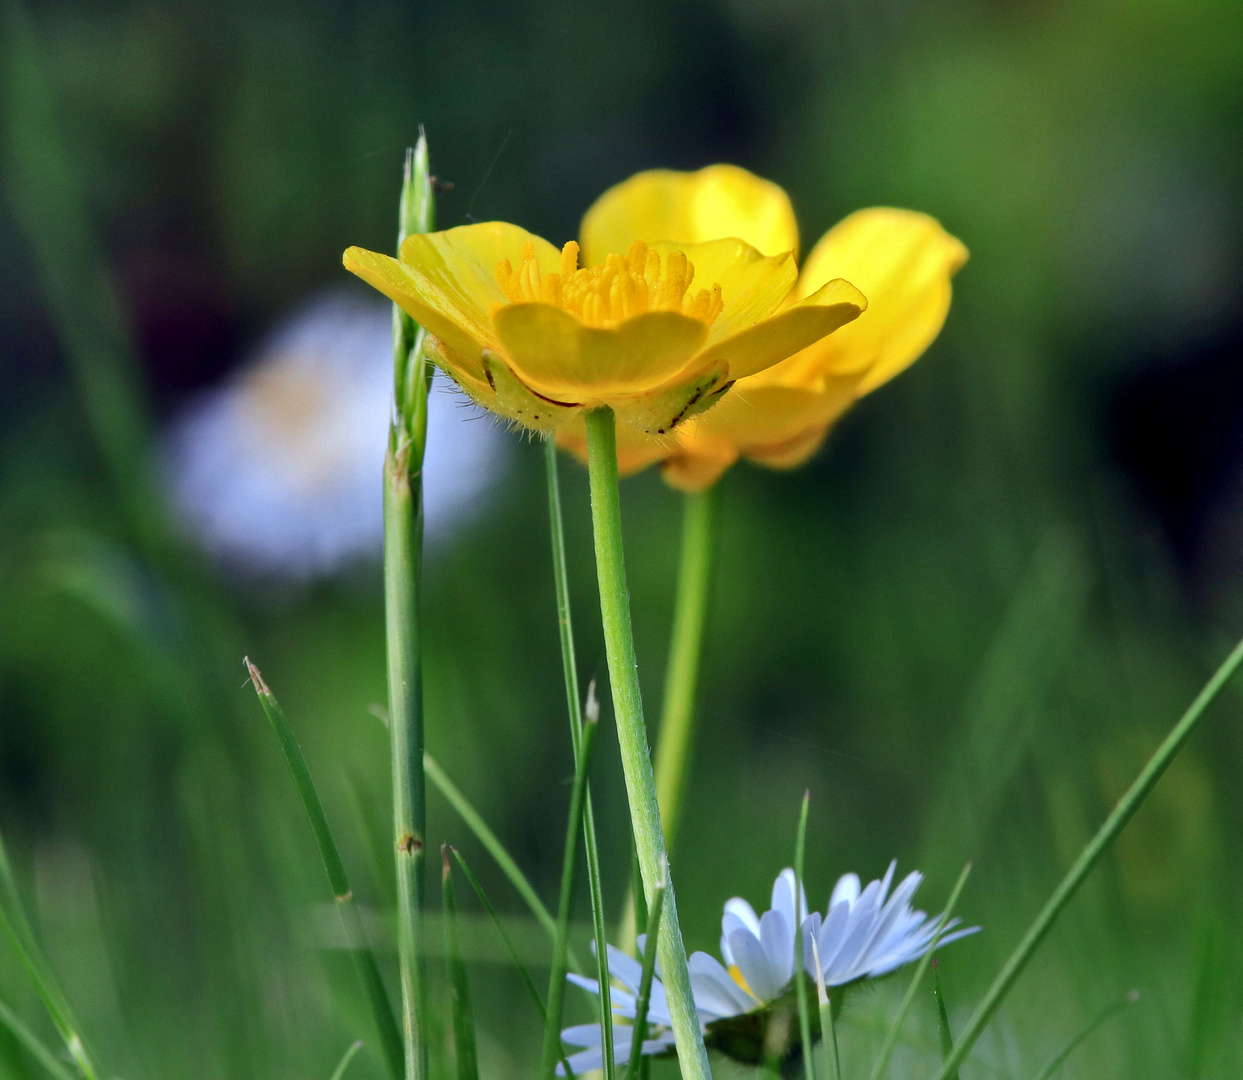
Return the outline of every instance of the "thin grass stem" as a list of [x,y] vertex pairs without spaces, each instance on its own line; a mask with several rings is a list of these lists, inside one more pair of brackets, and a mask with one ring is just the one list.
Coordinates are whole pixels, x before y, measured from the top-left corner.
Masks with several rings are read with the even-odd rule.
[[338,1065],[331,1076],[330,1080],[342,1080],[346,1071],[356,1055],[363,1047],[365,1043],[361,1040],[356,1040],[345,1051]]
[[1140,995],[1138,990],[1131,990],[1121,998],[1110,1003],[1099,1012],[1051,1058],[1033,1080],[1050,1080],[1076,1049],[1083,1042],[1107,1021],[1130,1005],[1139,1001]]
[[[817,991],[818,1008],[821,1027],[821,1039],[825,1049],[826,1060],[833,1066],[825,1071],[831,1075],[831,1080],[841,1080],[841,1069],[834,1021],[817,942],[815,935],[810,936]],[[832,1052],[831,1059],[829,1055],[830,1041]]]
[[[424,1012],[426,1004],[422,915],[425,899],[424,876],[426,817],[420,623],[422,525],[422,467],[426,426],[426,380],[429,370],[422,355],[420,332],[408,315],[394,310],[395,407],[384,471],[384,567],[387,659],[397,894],[399,972],[402,996],[402,1031],[405,1049],[405,1080],[425,1080],[428,1073],[428,1052]],[[433,205],[426,138],[421,136],[415,149],[407,155],[399,212],[399,244],[410,233],[426,231],[432,227]]]
[[475,1027],[465,964],[462,954],[452,877],[447,845],[442,845],[442,894],[447,970],[451,996],[451,1013],[458,1080],[479,1080]]
[[390,1075],[399,1080],[403,1073],[404,1053],[401,1035],[374,951],[369,945],[340,852],[304,755],[285,713],[256,666],[245,657],[244,661],[264,712],[270,722],[297,788],[312,829],[336,904],[346,939],[350,944],[380,1039],[383,1053]]
[[632,1036],[632,1047],[624,1080],[638,1080],[642,1055],[642,1046],[647,1034],[647,1018],[656,963],[661,914],[666,890],[666,881],[659,882],[648,915],[641,976]]
[[806,790],[801,805],[797,834],[794,864],[795,884],[794,909],[794,973],[800,1028],[800,1036],[806,1080],[816,1080],[815,1058],[812,1047],[810,1013],[806,976],[804,970],[804,954],[802,928],[801,924],[806,832],[810,793]]
[[75,1017],[50,964],[35,936],[26,915],[2,838],[0,838],[0,885],[4,893],[0,908],[0,921],[65,1046],[70,1057],[86,1080],[97,1080],[98,1070],[86,1047]]
[[915,998],[917,991],[943,935],[948,927],[951,916],[973,865],[969,861],[964,867],[951,893],[944,910],[938,921],[928,948],[917,965],[871,1075],[871,1080],[879,1080],[887,1067],[894,1051],[904,1022]]
[[[621,526],[614,413],[605,407],[588,412],[586,420],[593,529],[601,610],[611,688],[635,843],[649,909],[667,858],[642,707],[630,615]],[[675,888],[670,867],[664,902],[664,932],[658,936],[659,957],[682,1074],[685,1080],[707,1080],[711,1075],[688,974],[685,948],[678,918]]]
[[560,1031],[567,967],[567,943],[578,848],[591,754],[598,726],[598,710],[588,709],[579,745],[567,828],[558,906],[557,924],[547,998],[548,1008],[544,1032],[542,1074],[547,1080],[551,1080],[560,1054]]
[[[933,993],[936,1006],[939,1038],[942,1059],[945,1063],[952,1055],[954,1047],[954,1040],[948,1017],[944,996],[939,977],[939,969],[934,959],[933,966]],[[949,1080],[959,1080],[958,1068],[954,1068],[949,1075]]]
[[968,1023],[953,1052],[942,1068],[937,1080],[948,1080],[979,1038],[983,1030],[1064,908],[1131,818],[1198,726],[1210,705],[1243,662],[1243,643],[1241,639],[1184,713],[1092,839],[1085,847],[1004,965]]
[[[563,516],[555,441],[549,436],[544,443],[549,505],[551,542],[562,662],[573,751],[577,758],[580,747],[583,723],[577,673],[577,665],[570,600]],[[614,1080],[613,1037],[611,990],[607,959],[607,943],[598,847],[591,790],[589,783],[585,795],[583,824],[586,860],[595,941],[604,1060],[605,1080]]]
[[0,1002],[0,1021],[38,1062],[57,1080],[77,1080],[74,1076],[56,1056],[24,1023],[5,1003]]
[[[538,989],[517,948],[479,882],[458,850],[451,845],[450,850],[498,932],[539,1014],[542,1025],[547,1022],[547,1009]],[[564,1053],[560,1059],[567,1076],[574,1076]]]

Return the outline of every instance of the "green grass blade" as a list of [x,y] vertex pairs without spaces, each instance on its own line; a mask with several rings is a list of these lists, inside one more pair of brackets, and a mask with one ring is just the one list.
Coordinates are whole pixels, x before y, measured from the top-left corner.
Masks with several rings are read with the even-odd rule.
[[948,1080],[967,1055],[1061,912],[1131,818],[1198,726],[1210,705],[1243,662],[1243,643],[1242,639],[1209,680],[1170,732],[1095,835],[1085,847],[1004,965],[968,1023],[949,1059],[944,1064],[937,1080]]
[[428,777],[492,857],[541,925],[554,941],[556,936],[556,921],[540,899],[528,880],[482,817],[429,752],[424,757],[426,773]]
[[35,936],[25,913],[3,842],[0,837],[0,887],[5,895],[0,900],[0,922],[18,954],[20,960],[74,1062],[86,1080],[97,1080],[98,1070],[86,1048],[71,1008],[57,981],[52,968]]
[[273,729],[299,793],[314,835],[347,940],[351,942],[355,961],[381,1041],[386,1064],[392,1077],[401,1078],[404,1070],[404,1052],[402,1038],[374,951],[367,945],[365,933],[340,852],[304,755],[285,713],[256,666],[246,658],[245,663],[262,708]]
[[451,994],[451,1011],[458,1080],[479,1080],[475,1028],[465,964],[462,955],[456,916],[456,905],[447,845],[442,845],[442,886],[444,925],[446,942],[446,961]]
[[[546,1022],[547,1010],[539,991],[517,948],[479,882],[458,850],[450,845],[450,850],[499,934],[523,983],[532,999],[540,1017],[541,1025]],[[560,1058],[566,1070],[566,1076],[574,1076],[564,1055]]]
[[803,941],[800,922],[805,854],[806,830],[810,793],[806,790],[801,805],[797,834],[794,867],[795,878],[794,917],[794,978],[797,997],[801,1042],[806,1080],[816,1080],[815,1057],[813,1050],[807,984],[804,970]]
[[1107,1021],[1130,1005],[1138,1002],[1140,995],[1138,990],[1132,990],[1122,997],[1107,1005],[1094,1017],[1055,1054],[1036,1076],[1033,1080],[1050,1080],[1076,1049],[1083,1042]]
[[[841,1080],[841,1067],[835,1028],[830,999],[827,992],[817,940],[813,934],[811,941],[822,1039],[825,1049],[826,1060],[831,1061],[833,1068],[825,1070],[835,1080]],[[831,1059],[828,1051],[831,1042]]]
[[872,1080],[879,1080],[888,1065],[897,1043],[902,1027],[920,984],[947,927],[961,892],[971,871],[971,863],[967,863],[960,874],[935,929],[933,937],[927,950],[917,965],[907,990],[871,1075]]
[[[939,1039],[943,1063],[953,1055],[954,1042],[945,1004],[944,997],[939,978],[939,970],[934,960],[933,967],[933,991],[937,1012]],[[959,1071],[955,1068],[949,1073],[948,1080],[959,1080]]]
[[648,917],[642,971],[633,1030],[632,1047],[624,1080],[638,1080],[642,1055],[642,1045],[647,1035],[647,1017],[655,969],[661,914],[663,907],[667,878],[663,875],[654,894]]
[[362,1048],[364,1044],[362,1040],[357,1040],[348,1047],[338,1065],[331,1076],[330,1080],[342,1080],[343,1077],[349,1065],[357,1054]]
[[[576,757],[579,752],[583,722],[577,674],[577,665],[569,591],[568,572],[555,440],[549,436],[544,446],[550,518],[550,529],[563,673],[573,749]],[[607,942],[597,838],[591,789],[588,784],[584,808],[584,841],[596,950],[605,1080],[614,1080],[614,1062],[611,990],[607,961]]]
[[560,1053],[560,1028],[566,979],[569,920],[577,861],[578,840],[580,835],[591,753],[598,728],[598,711],[592,710],[587,714],[579,745],[566,835],[554,946],[547,999],[548,1006],[544,1033],[542,1075],[548,1080],[553,1076]]
[[74,1076],[65,1066],[22,1021],[6,1004],[0,1001],[0,1021],[38,1062],[57,1080],[75,1080]]

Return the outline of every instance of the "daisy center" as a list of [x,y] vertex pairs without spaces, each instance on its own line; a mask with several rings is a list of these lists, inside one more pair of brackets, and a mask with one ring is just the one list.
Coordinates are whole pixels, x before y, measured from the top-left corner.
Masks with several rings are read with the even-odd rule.
[[730,976],[740,988],[753,998],[759,1000],[757,996],[751,989],[737,964],[733,964],[727,969]]
[[589,268],[578,268],[579,245],[572,240],[562,248],[560,272],[542,273],[531,242],[522,247],[520,268],[516,272],[508,258],[497,264],[496,279],[511,303],[548,303],[568,312],[588,326],[611,328],[630,318],[651,311],[674,311],[711,325],[722,311],[722,286],[691,291],[695,268],[682,251],[671,251],[663,258],[641,241],[632,242],[625,256],[610,253],[602,264]]

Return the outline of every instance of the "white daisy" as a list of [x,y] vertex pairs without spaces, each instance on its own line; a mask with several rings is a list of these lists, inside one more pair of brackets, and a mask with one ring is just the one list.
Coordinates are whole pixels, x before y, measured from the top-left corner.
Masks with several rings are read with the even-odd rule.
[[[313,300],[297,310],[260,345],[253,359],[224,385],[204,395],[176,420],[165,441],[164,466],[171,498],[192,537],[222,562],[261,576],[303,579],[330,573],[351,562],[380,555],[382,547],[382,472],[392,401],[391,306],[336,292]],[[504,434],[478,412],[444,375],[437,374],[429,400],[428,450],[424,469],[425,533],[432,546],[476,509],[504,466]]]
[[[765,1025],[732,1022],[736,1018],[764,1012],[791,992],[793,982],[796,921],[802,935],[804,969],[814,977],[813,934],[820,952],[826,984],[837,986],[887,974],[925,954],[933,939],[939,919],[911,909],[909,902],[923,878],[917,871],[907,876],[889,896],[896,861],[883,878],[863,888],[856,874],[843,875],[832,892],[826,916],[808,912],[805,893],[800,889],[796,908],[794,870],[784,869],[773,884],[770,909],[758,917],[750,903],[736,896],[725,904],[720,947],[724,964],[705,952],[695,952],[688,961],[692,992],[701,1026],[711,1044],[742,1061],[758,1061],[763,1050]],[[608,954],[610,975],[628,989],[611,992],[615,1016],[634,1019],[642,968],[640,962],[609,945]],[[653,981],[642,1054],[671,1052],[674,1043],[664,988],[658,972]],[[565,1043],[586,1048],[567,1058],[576,1073],[603,1067],[602,1035],[598,1023],[570,1027],[561,1033]],[[629,1059],[634,1029],[628,1024],[614,1024],[615,1058],[620,1065]],[[595,994],[600,991],[596,980],[569,974],[569,981]],[[940,946],[979,930],[975,927],[942,934]],[[641,956],[646,945],[642,935],[637,942]],[[954,918],[945,929],[952,930],[960,921]]]
[[[824,916],[814,912],[803,925],[804,961],[810,975],[815,973],[810,940],[815,937],[826,985],[841,986],[865,978],[879,977],[923,956],[931,944],[940,918],[910,909],[910,901],[923,879],[918,871],[910,873],[889,896],[897,861],[891,863],[883,879],[869,883],[864,889],[857,874],[842,875],[833,890]],[[938,947],[978,931],[979,927],[955,930],[961,921],[955,917],[948,922]]]

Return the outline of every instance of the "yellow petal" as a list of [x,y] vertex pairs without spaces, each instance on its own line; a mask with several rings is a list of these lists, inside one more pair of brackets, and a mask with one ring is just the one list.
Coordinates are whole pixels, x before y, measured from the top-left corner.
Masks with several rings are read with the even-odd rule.
[[747,454],[748,459],[769,468],[778,469],[793,469],[805,463],[820,447],[829,431],[830,425],[826,424],[802,432],[783,443],[759,448]]
[[791,362],[788,374],[796,378],[826,371],[863,373],[859,394],[875,389],[914,362],[937,336],[947,315],[951,298],[951,278],[969,256],[964,246],[927,215],[900,209],[876,208],[855,212],[826,233],[808,256],[798,283],[799,295],[808,295],[832,278],[845,277],[868,297],[869,308],[858,320]]
[[656,243],[650,247],[664,258],[671,251],[682,251],[695,269],[689,293],[721,285],[723,308],[709,329],[707,341],[711,345],[759,322],[778,310],[791,294],[797,281],[797,266],[791,252],[767,257],[745,242],[731,237],[697,244]]
[[632,240],[694,244],[725,237],[738,237],[763,253],[773,255],[798,249],[797,225],[788,196],[779,186],[732,165],[713,165],[695,172],[656,170],[642,172],[608,190],[590,208],[582,221],[581,240],[586,266],[601,262],[611,252],[624,253]]
[[550,304],[512,304],[497,311],[493,322],[514,371],[536,392],[564,401],[589,404],[616,396],[643,393],[667,382],[683,370],[701,346],[708,328],[699,320],[671,311],[650,312],[634,317],[611,329],[582,326],[573,316]]
[[507,302],[496,277],[496,265],[505,258],[520,266],[523,246],[531,242],[542,269],[557,271],[560,265],[560,253],[545,240],[509,223],[493,222],[458,227],[444,232],[410,235],[402,245],[400,261],[356,247],[345,251],[344,265],[386,295],[446,345],[447,349],[469,363],[478,374],[482,349],[499,347],[489,313],[492,304]]
[[705,490],[717,482],[723,473],[738,460],[738,449],[727,440],[719,439],[701,433],[684,439],[680,437],[677,449],[662,462],[662,475],[666,482],[677,489],[688,492],[697,492]]
[[710,347],[702,358],[703,362],[725,363],[729,379],[741,379],[770,367],[823,339],[859,316],[869,304],[861,292],[846,280],[834,279],[805,299],[787,308],[779,314],[759,322]]
[[750,385],[751,380],[743,380],[736,384],[718,405],[678,429],[679,441],[693,445],[696,439],[726,440],[748,456],[765,448],[788,442],[807,430],[820,428],[836,419],[855,401],[856,376],[827,379],[820,391],[780,386]]

